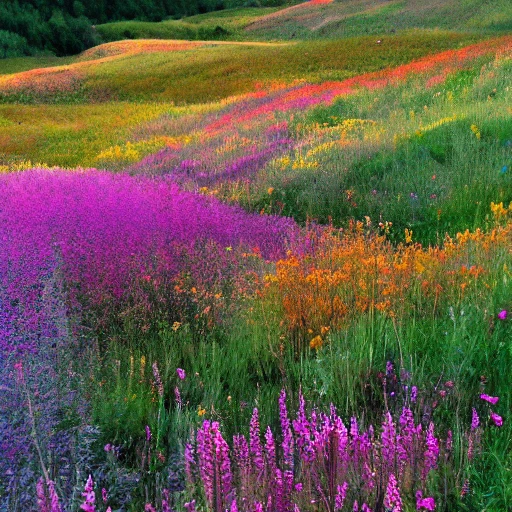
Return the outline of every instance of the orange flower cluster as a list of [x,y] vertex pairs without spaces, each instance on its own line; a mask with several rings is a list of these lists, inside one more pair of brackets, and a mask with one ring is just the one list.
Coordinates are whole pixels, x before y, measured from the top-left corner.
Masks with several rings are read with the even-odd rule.
[[432,318],[451,306],[460,307],[465,300],[487,308],[494,283],[507,268],[503,263],[497,268],[495,262],[511,256],[508,249],[512,242],[512,221],[487,233],[480,231],[460,233],[455,239],[447,238],[443,247],[424,248],[419,244],[410,243],[393,246],[384,236],[376,235],[368,223],[356,222],[348,230],[324,232],[318,242],[318,248],[313,255],[298,256],[293,254],[278,262],[275,276],[267,276],[267,296],[272,302],[281,304],[288,334],[298,352],[307,347],[317,348],[318,343],[311,343],[311,338],[329,327],[333,329],[343,329],[358,316],[380,314],[399,322],[418,316]]
[[65,66],[59,67],[35,69],[12,75],[6,75],[0,82],[0,94],[4,92],[8,94],[22,93],[40,95],[49,97],[56,93],[70,93],[75,92],[80,88],[82,80],[82,75],[77,71]]

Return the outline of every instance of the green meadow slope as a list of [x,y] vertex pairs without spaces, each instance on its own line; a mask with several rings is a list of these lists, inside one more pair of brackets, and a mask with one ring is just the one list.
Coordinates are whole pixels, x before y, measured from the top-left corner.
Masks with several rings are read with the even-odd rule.
[[[37,60],[7,62],[6,69],[11,72],[0,75],[0,102],[37,103],[80,103],[108,101],[159,101],[172,102],[178,105],[214,101],[234,95],[246,93],[260,86],[274,82],[288,83],[298,80],[317,82],[341,79],[398,65],[448,49],[461,47],[481,39],[479,35],[432,31],[411,31],[391,36],[383,44],[379,44],[370,36],[339,40],[273,43],[257,42],[201,42],[142,40],[106,44],[92,49],[72,60],[67,57],[62,66],[55,66],[55,59],[50,60],[53,67],[39,68]],[[11,73],[17,68],[20,73]]]
[[[107,194],[121,183],[136,183],[142,192],[169,182],[177,193],[200,203],[238,206],[272,225],[288,217],[300,241],[277,261],[264,259],[258,247],[237,248],[229,242],[176,244],[177,258],[190,264],[174,276],[163,251],[150,255],[146,266],[134,268],[126,298],[118,299],[108,287],[82,299],[87,357],[76,361],[80,395],[91,411],[59,424],[58,435],[93,425],[99,432],[78,464],[94,460],[96,489],[107,488],[113,509],[139,511],[162,499],[180,468],[185,442],[204,419],[219,419],[227,436],[247,429],[253,407],[259,407],[261,425],[279,425],[277,398],[285,386],[291,411],[296,409],[298,388],[319,412],[335,402],[339,415],[379,426],[383,412],[399,415],[404,405],[414,410],[426,436],[435,423],[439,457],[421,487],[403,488],[404,511],[419,509],[416,490],[435,498],[437,510],[512,510],[512,389],[510,385],[512,285],[512,12],[509,1],[439,0],[368,1],[346,0],[336,2],[307,2],[284,9],[237,9],[157,23],[121,22],[96,27],[107,42],[74,57],[7,59],[0,63],[0,174],[1,178],[104,176],[89,197],[106,208],[91,219],[114,219],[100,235],[102,245],[81,245],[78,234],[68,246],[85,257],[96,247],[124,247],[129,237],[111,237],[113,225],[134,224],[154,205],[162,215],[180,213],[185,233],[198,210],[187,210],[179,200],[161,203],[161,192],[148,196],[151,204]],[[173,496],[173,510],[185,511],[183,502],[198,498],[199,510],[208,510],[200,478]],[[360,468],[350,475],[350,499],[361,499]],[[47,223],[57,223],[79,187],[74,187]],[[236,230],[238,226],[210,209],[208,214],[219,227]],[[12,212],[21,213],[31,205],[12,194]],[[73,483],[69,500],[82,496],[83,481]],[[421,443],[413,462],[427,458],[430,447]],[[171,224],[156,224],[155,236],[168,236]],[[384,489],[372,498],[372,508],[382,510]],[[63,380],[70,381],[72,363],[63,367]],[[31,223],[46,227],[36,212]],[[186,247],[199,249],[189,259]],[[300,510],[312,510],[309,498]],[[66,458],[69,468],[82,467]]]
[[318,5],[302,4],[273,13],[254,21],[245,28],[245,34],[252,38],[276,38],[280,39],[299,38],[338,38],[351,37],[368,34],[384,35],[412,28],[445,29],[463,31],[505,32],[512,30],[512,3],[507,0],[485,1],[473,0],[345,0]]
[[306,2],[286,8],[240,8],[187,17],[180,20],[168,20],[155,23],[134,21],[109,23],[96,26],[97,33],[105,42],[128,38],[161,38],[165,39],[264,40],[342,38],[369,35],[386,35],[409,29],[434,29],[486,33],[506,32],[512,30],[512,3],[507,0],[486,1],[466,0],[346,0],[322,3]]

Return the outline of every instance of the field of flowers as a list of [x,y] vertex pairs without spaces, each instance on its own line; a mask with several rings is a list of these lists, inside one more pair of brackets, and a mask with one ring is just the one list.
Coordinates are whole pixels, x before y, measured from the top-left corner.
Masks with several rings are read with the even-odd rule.
[[[240,45],[176,41],[127,41],[100,46],[64,65],[0,75],[0,418],[0,510],[37,512],[94,511],[284,512],[508,510],[512,508],[512,389],[510,381],[512,354],[512,38],[412,32],[389,37],[386,48],[371,39],[290,44]],[[317,1],[307,9],[328,9],[336,3]]]

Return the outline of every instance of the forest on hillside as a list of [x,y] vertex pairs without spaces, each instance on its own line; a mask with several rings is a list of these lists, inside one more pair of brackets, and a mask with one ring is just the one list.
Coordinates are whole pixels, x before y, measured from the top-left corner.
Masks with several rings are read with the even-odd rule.
[[60,56],[78,53],[100,42],[94,30],[94,25],[111,21],[138,19],[148,21],[160,21],[167,18],[176,18],[223,9],[246,6],[276,6],[285,4],[287,0],[14,0],[0,0],[0,58],[28,55],[41,51],[50,52]]

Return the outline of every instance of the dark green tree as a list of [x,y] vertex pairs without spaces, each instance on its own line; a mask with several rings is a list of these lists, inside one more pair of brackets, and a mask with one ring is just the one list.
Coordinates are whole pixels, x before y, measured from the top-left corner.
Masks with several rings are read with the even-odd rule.
[[26,39],[18,34],[4,30],[0,30],[0,58],[14,57],[21,56],[29,54],[29,47]]

